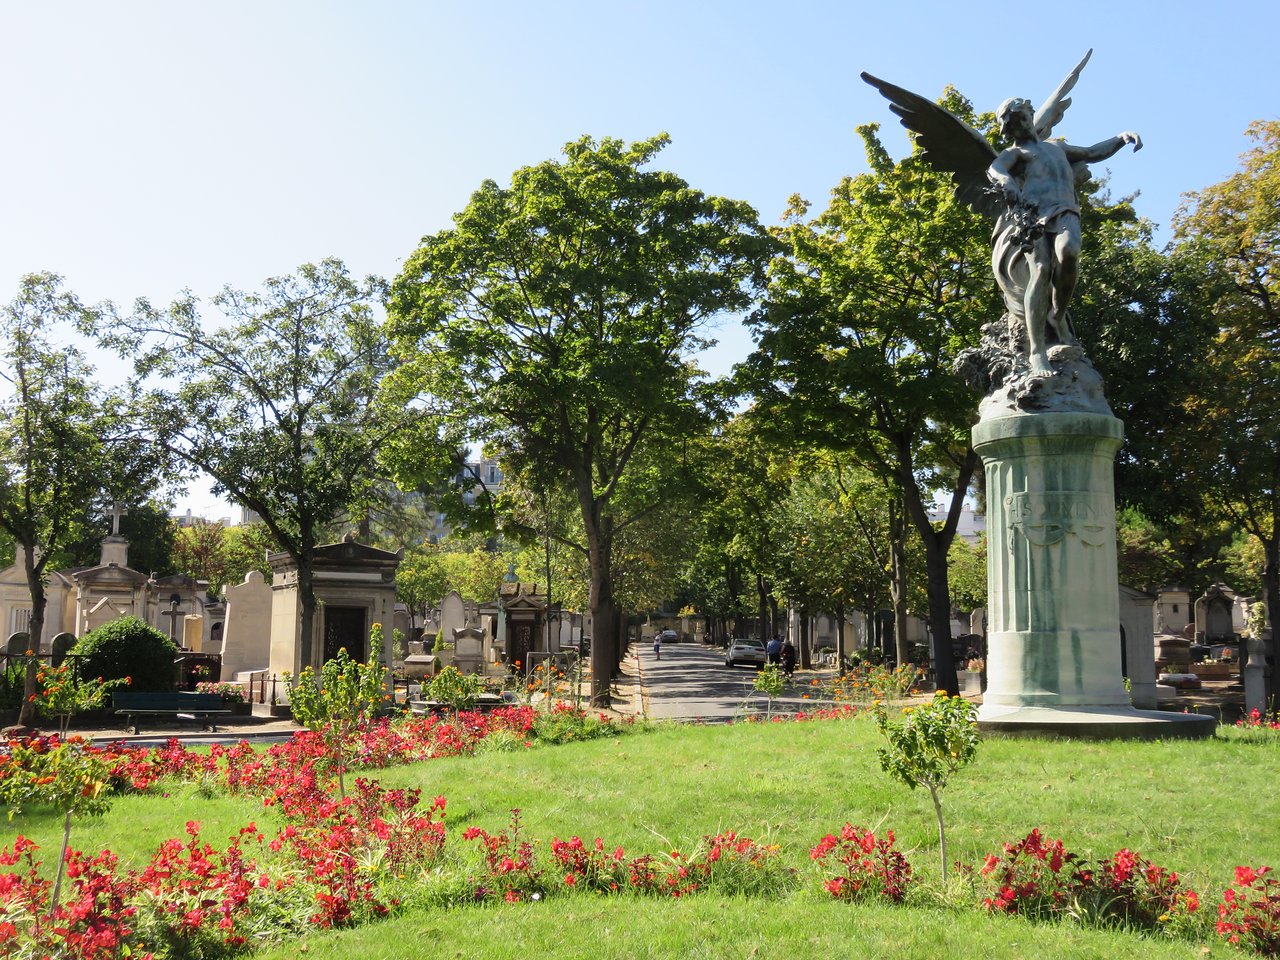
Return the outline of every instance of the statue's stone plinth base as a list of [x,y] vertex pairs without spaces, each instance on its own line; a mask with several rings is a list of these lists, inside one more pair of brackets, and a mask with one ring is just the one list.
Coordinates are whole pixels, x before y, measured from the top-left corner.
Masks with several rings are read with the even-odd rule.
[[1195,739],[1213,736],[1217,721],[1211,716],[1157,711],[1144,711],[1131,708],[1009,707],[980,710],[979,728],[983,733],[1014,736],[1062,737],[1080,739]]
[[1089,737],[1125,737],[1204,736],[1213,729],[1214,720],[1133,709],[1122,673],[1113,476],[1114,458],[1124,436],[1121,422],[1109,414],[1072,410],[984,418],[972,430],[973,446],[985,463],[988,515],[988,687],[977,719],[984,730]]

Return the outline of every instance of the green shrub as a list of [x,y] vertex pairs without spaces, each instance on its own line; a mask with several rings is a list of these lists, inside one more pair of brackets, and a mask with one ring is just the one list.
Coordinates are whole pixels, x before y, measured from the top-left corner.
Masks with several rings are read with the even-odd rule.
[[484,690],[484,680],[479,676],[461,673],[456,667],[450,665],[443,668],[430,682],[427,688],[428,696],[436,702],[448,705],[456,712],[471,709],[478,703],[480,695]]
[[130,689],[134,691],[174,691],[177,685],[177,672],[174,661],[179,649],[173,641],[138,618],[130,616],[117,619],[83,635],[72,650],[72,655],[84,658],[79,661],[80,676],[87,678],[101,678],[108,681],[131,678]]

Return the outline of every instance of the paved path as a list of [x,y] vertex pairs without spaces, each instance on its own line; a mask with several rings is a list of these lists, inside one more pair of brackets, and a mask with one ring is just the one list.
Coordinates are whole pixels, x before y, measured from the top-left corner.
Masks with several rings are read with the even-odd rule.
[[[726,667],[722,649],[689,643],[667,643],[662,646],[661,659],[655,658],[651,645],[635,645],[627,659],[625,674],[638,674],[644,710],[651,719],[674,719],[724,722],[751,713],[766,714],[766,696],[751,690],[758,671],[752,667]],[[789,713],[816,705],[803,697],[814,674],[798,672],[794,681],[774,703],[774,710]]]

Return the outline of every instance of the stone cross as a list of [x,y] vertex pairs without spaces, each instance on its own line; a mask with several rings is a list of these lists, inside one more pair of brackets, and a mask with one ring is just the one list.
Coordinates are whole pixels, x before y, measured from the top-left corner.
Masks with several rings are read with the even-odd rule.
[[130,512],[124,505],[117,501],[112,501],[112,536],[120,536],[120,523],[123,516]]

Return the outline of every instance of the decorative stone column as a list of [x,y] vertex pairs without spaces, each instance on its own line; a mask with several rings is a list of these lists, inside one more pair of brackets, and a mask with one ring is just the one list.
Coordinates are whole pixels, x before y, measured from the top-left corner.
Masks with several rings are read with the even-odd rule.
[[990,659],[984,709],[1079,705],[1129,706],[1121,669],[1112,461],[1122,441],[1122,425],[1116,418],[1094,414],[1060,413],[1008,417],[978,423],[972,441],[986,468],[988,504],[988,646]]
[[972,429],[972,441],[985,466],[988,510],[988,685],[978,717],[983,728],[1008,732],[1050,732],[1078,736],[1143,737],[1204,736],[1213,730],[1213,718],[1133,710],[1122,676],[1113,469],[1123,435],[1122,422],[1107,413],[1074,411],[1034,412],[985,418]]

